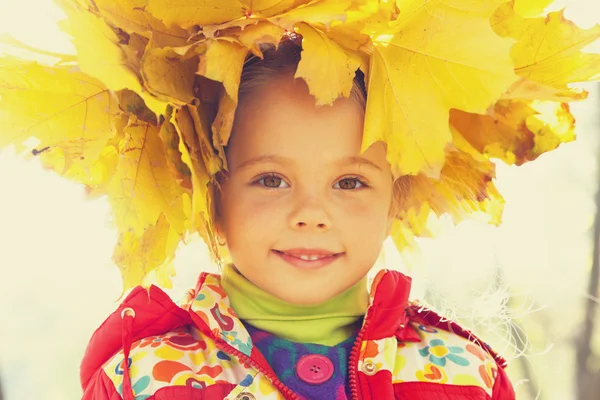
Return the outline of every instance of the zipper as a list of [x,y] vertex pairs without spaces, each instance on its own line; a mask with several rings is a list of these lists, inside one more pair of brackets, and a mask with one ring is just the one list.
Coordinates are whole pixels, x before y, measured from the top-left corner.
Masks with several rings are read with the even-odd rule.
[[358,379],[358,365],[360,350],[363,338],[369,325],[371,321],[368,317],[369,315],[367,314],[364,324],[357,337],[355,340],[349,359],[349,372],[348,370],[351,392],[351,400],[359,400]]
[[224,340],[215,336],[213,336],[217,347],[224,352],[234,356],[253,367],[265,375],[279,391],[283,393],[285,398],[289,400],[299,400],[298,395],[279,380],[277,376],[271,374],[250,357],[236,349],[229,344]]

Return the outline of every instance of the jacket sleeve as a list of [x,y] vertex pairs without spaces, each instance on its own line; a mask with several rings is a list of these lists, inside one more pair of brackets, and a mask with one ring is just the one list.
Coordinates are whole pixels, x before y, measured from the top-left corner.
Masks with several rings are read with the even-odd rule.
[[514,390],[506,372],[503,367],[498,367],[498,371],[497,375],[493,389],[492,396],[492,400],[515,400],[515,395]]
[[99,369],[88,382],[84,390],[82,400],[122,400],[121,396],[116,389],[112,381],[108,377],[102,369]]

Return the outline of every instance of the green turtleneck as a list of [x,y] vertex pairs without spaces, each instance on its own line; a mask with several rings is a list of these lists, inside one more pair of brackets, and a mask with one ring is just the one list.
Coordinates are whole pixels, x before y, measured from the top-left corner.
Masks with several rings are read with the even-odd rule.
[[318,305],[297,305],[286,302],[268,293],[255,285],[243,276],[231,263],[224,267],[221,283],[230,300],[231,306],[239,318],[259,329],[269,332],[281,338],[300,343],[313,343],[330,346],[335,345],[349,338],[360,325],[369,303],[369,297],[366,277],[345,291]]

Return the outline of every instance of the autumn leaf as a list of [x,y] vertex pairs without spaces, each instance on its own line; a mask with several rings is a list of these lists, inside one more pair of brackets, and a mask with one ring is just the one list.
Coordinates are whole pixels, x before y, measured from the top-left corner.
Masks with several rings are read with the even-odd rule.
[[120,270],[123,282],[123,293],[130,288],[144,283],[148,286],[146,277],[153,271],[157,271],[162,280],[163,287],[170,287],[170,281],[163,271],[169,271],[173,269],[172,262],[177,248],[181,240],[180,234],[170,226],[164,214],[160,214],[156,222],[146,229],[138,236],[132,231],[120,232],[119,238],[113,254],[113,260]]
[[269,21],[284,28],[289,31],[293,31],[295,25],[301,22],[315,26],[321,26],[328,28],[333,21],[345,21],[346,17],[346,10],[351,6],[351,0],[314,0],[306,4],[298,6],[283,14],[269,18]]
[[315,96],[317,105],[331,105],[340,96],[349,97],[352,87],[355,73],[360,64],[360,59],[347,52],[328,38],[325,33],[306,24],[299,24],[298,31],[302,36],[302,56],[295,77],[304,79],[307,84],[311,94]]
[[382,3],[370,0],[353,0],[346,11],[346,18],[342,21],[339,20],[331,22],[329,29],[326,30],[327,35],[337,44],[347,49],[357,50],[361,49],[368,53],[372,53],[371,42],[371,35],[379,34],[386,29],[389,22],[394,20],[393,11],[397,8],[393,2]]
[[131,70],[136,71],[140,71],[142,58],[145,53],[149,43],[149,39],[135,32],[128,35],[122,34],[121,43],[120,47],[123,52],[124,58],[124,64],[128,65]]
[[287,11],[311,2],[311,0],[253,0],[249,1],[245,0],[244,3],[251,5],[247,12],[247,13],[259,15],[263,17],[267,17],[275,15],[281,14]]
[[77,57],[79,65],[82,71],[100,80],[111,90],[130,89],[134,90],[139,89],[139,81],[134,71],[130,70],[124,62],[125,58],[122,50],[118,45],[120,39],[114,31],[101,19],[92,14],[73,7],[63,7],[69,18],[60,22],[61,29],[73,37],[73,43],[77,50]]
[[155,224],[161,214],[165,214],[170,225],[180,234],[184,232],[185,224],[185,217],[182,196],[184,191],[173,179],[169,171],[164,146],[158,135],[159,127],[138,120],[134,117],[130,117],[129,121],[123,131],[124,136],[119,145],[119,161],[115,175],[107,188],[109,202],[112,207],[115,218],[115,223],[121,233],[131,231],[136,237],[140,237],[146,228]]
[[516,80],[509,54],[512,41],[499,38],[491,29],[485,14],[473,16],[451,2],[445,2],[432,0],[413,8],[411,21],[405,21],[389,33],[375,38],[368,85],[368,99],[362,150],[366,149],[377,140],[388,143],[388,160],[392,166],[395,176],[422,174],[436,178],[444,164],[446,146],[451,140],[448,122],[450,108],[455,108],[471,112],[483,112]]
[[205,161],[209,171],[213,171],[214,163],[221,163],[223,170],[228,170],[225,152],[225,143],[220,135],[223,130],[231,131],[235,112],[237,105],[227,94],[223,86],[220,82],[209,79],[202,76],[198,76],[198,83],[196,92],[197,98],[194,103],[206,124],[212,123],[208,131],[200,130],[207,137],[199,137],[199,141],[208,141],[207,147],[212,149],[214,153],[213,156],[218,158],[218,161]]
[[511,86],[500,98],[504,100],[535,100],[561,102],[567,102],[583,100],[588,97],[588,93],[583,89],[574,87],[572,88],[557,88],[539,83],[522,77]]
[[78,64],[83,72],[98,79],[109,89],[114,91],[129,89],[138,93],[144,100],[149,108],[157,115],[163,114],[167,103],[158,100],[143,90],[138,75],[126,63],[126,55],[118,44],[121,40],[113,30],[108,26],[104,20],[82,9],[78,9],[71,5],[67,5],[66,0],[60,0],[63,5],[63,9],[69,17],[59,23],[61,29],[73,37],[73,43],[77,50]]
[[510,101],[502,100],[497,103],[489,115],[472,114],[457,110],[452,110],[450,120],[455,136],[460,135],[465,138],[476,151],[490,158],[500,159],[509,164],[520,165],[528,161],[534,160],[540,155],[557,147],[562,143],[571,141],[575,139],[574,129],[575,122],[567,104],[563,103],[532,101]]
[[182,155],[179,149],[180,141],[178,133],[173,124],[165,122],[160,126],[159,136],[164,144],[165,145],[166,159],[171,174],[181,187],[190,191],[193,189],[191,179],[191,172],[187,164],[182,161]]
[[119,108],[125,113],[129,115],[135,115],[138,119],[146,122],[150,124],[155,124],[157,117],[145,104],[142,98],[136,93],[127,89],[125,89],[120,91],[116,92]]
[[553,0],[514,0],[514,9],[517,14],[523,17],[527,18],[539,16],[541,14],[542,14],[547,7],[555,1]]
[[243,17],[257,16],[266,17],[282,13],[291,8],[307,2],[309,0],[205,0],[201,1],[191,0],[148,0],[147,10],[152,14],[169,26],[179,26],[185,29],[197,25],[213,25],[220,24]]
[[465,152],[459,150],[449,152],[438,180],[422,175],[407,175],[399,178],[395,184],[399,186],[399,200],[400,208],[397,220],[393,227],[391,236],[399,249],[404,249],[408,246],[415,247],[414,236],[429,236],[428,221],[433,216],[449,215],[455,223],[461,221],[475,212],[483,212],[489,216],[489,222],[496,225],[500,224],[504,201],[495,186],[493,180],[495,176],[495,165],[488,159],[476,158]]
[[239,82],[245,58],[248,53],[248,49],[238,43],[217,39],[209,41],[207,50],[199,65],[197,73],[210,79],[217,81],[222,82],[229,96],[236,102],[238,95]]
[[239,35],[239,42],[258,57],[263,58],[263,55],[258,45],[262,44],[269,43],[277,47],[286,30],[281,27],[266,21],[263,21],[256,24],[245,27]]
[[128,33],[136,33],[141,34],[152,41],[157,48],[170,47],[179,47],[187,44],[187,40],[191,35],[187,30],[175,25],[168,27],[160,20],[145,10],[148,4],[148,0],[94,0],[94,4],[97,9],[99,14],[110,24],[119,28]]
[[206,53],[201,59],[198,69],[198,74],[215,81],[222,82],[226,93],[226,98],[222,99],[219,109],[218,120],[214,126],[217,131],[218,141],[226,146],[233,126],[233,117],[237,108],[239,84],[244,63],[249,50],[245,47],[235,42],[222,40],[210,40],[208,46]]
[[[200,153],[195,146],[200,146],[195,140],[194,121],[188,111],[173,113],[165,123],[172,124],[178,134],[180,139],[179,150],[181,154],[181,159],[188,167],[191,172],[193,190],[192,194],[190,215],[188,215],[188,229],[199,234],[210,248],[214,250],[217,246],[214,240],[214,236],[210,210],[211,205],[209,197],[209,187],[211,179],[202,160],[199,156]],[[202,134],[208,134],[204,132]]]
[[200,2],[193,0],[179,0],[175,2],[172,0],[148,0],[147,11],[162,21],[168,26],[179,26],[185,29],[189,28],[195,25],[208,25],[219,24],[243,16],[244,12],[239,1],[233,0],[208,0]]
[[[196,152],[200,155],[196,157],[202,161],[210,178],[214,178],[218,172],[223,171],[224,160],[218,150],[216,149],[209,133],[211,131],[210,120],[206,110],[199,105],[188,105],[187,110],[193,122],[197,149]],[[185,111],[182,108],[180,112]]]
[[187,104],[192,102],[195,96],[194,91],[194,82],[199,61],[197,57],[183,57],[176,53],[170,48],[151,48],[145,52],[141,64],[141,73],[145,86],[149,88],[156,97],[170,104],[182,105]]
[[99,159],[108,140],[114,135],[113,126],[113,117],[118,111],[116,100],[101,82],[71,67],[55,67],[43,66],[36,63],[4,58],[0,60],[0,115],[0,148],[12,144],[20,154],[26,149],[25,141],[34,137],[39,143],[28,153],[28,157],[39,156],[45,168],[50,168],[62,175],[69,174],[69,170],[76,167],[80,169],[79,174],[91,170],[95,162]]
[[579,28],[572,22],[566,19],[562,11],[550,13],[547,17],[537,18],[523,18],[516,14],[511,5],[507,3],[498,9],[491,18],[491,22],[494,29],[500,36],[517,39],[511,53],[515,65],[515,72],[520,76],[544,85],[567,91],[569,83],[596,80],[599,74],[600,66],[600,54],[582,53],[582,49],[600,38],[600,24],[587,30]]

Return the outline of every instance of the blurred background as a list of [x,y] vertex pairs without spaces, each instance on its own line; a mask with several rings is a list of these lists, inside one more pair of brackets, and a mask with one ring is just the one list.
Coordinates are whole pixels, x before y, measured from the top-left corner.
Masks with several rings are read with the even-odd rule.
[[[456,227],[442,219],[436,240],[420,240],[422,253],[408,262],[400,258],[391,243],[387,243],[378,267],[396,268],[414,277],[412,298],[419,298],[449,316],[471,327],[511,361],[508,371],[520,400],[600,400],[600,321],[599,302],[600,266],[598,260],[600,237],[600,98],[597,84],[582,86],[591,93],[588,102],[571,105],[578,122],[578,140],[521,167],[498,166],[497,184],[507,203],[501,228],[496,228],[471,220]],[[51,400],[75,399],[81,396],[77,369],[89,337],[115,307],[122,288],[119,272],[110,259],[117,233],[109,227],[109,208],[105,199],[87,200],[82,187],[43,170],[37,161],[25,162],[10,148],[0,153],[0,400],[36,399]],[[51,0],[0,0],[0,35],[9,34],[27,44],[50,51],[73,53],[69,40],[55,25],[64,16]],[[197,239],[179,248],[176,263],[178,273],[168,294],[177,299],[193,285],[200,270],[214,270],[203,242]],[[586,28],[600,21],[600,6],[588,0],[557,1],[553,8],[568,6],[566,16]],[[0,53],[19,54],[8,46],[0,45]]]

